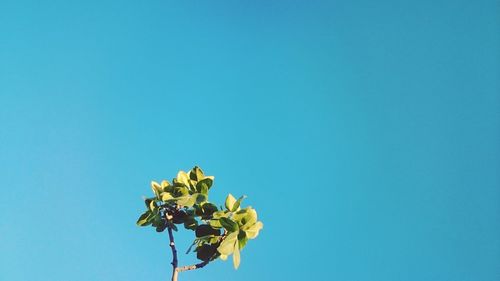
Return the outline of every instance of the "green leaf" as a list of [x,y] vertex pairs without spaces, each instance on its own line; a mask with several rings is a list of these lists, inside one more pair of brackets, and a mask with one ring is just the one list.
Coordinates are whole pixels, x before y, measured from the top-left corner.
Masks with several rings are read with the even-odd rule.
[[172,186],[167,180],[163,180],[161,183],[161,185],[163,192],[170,192],[172,188]]
[[175,198],[189,195],[189,191],[187,187],[181,186],[177,186],[173,188],[172,196],[175,197]]
[[151,200],[149,204],[149,208],[151,212],[155,214],[158,213],[158,207],[155,201],[153,200]]
[[194,218],[190,217],[189,217],[185,220],[184,225],[184,226],[186,229],[195,230],[197,228],[198,224],[198,223]]
[[213,213],[213,218],[218,219],[224,217],[228,217],[229,215],[230,214],[226,213],[226,211],[218,211]]
[[244,247],[247,243],[249,239],[246,237],[246,233],[244,231],[240,231],[238,235],[239,248],[240,250],[244,248]]
[[214,228],[222,228],[222,226],[219,220],[217,219],[212,219],[209,221],[209,225]]
[[172,223],[173,222],[175,224],[183,224],[189,217],[184,210],[177,210],[173,215]]
[[[257,221],[257,213],[255,210],[255,209],[249,207],[245,209],[244,210],[247,210],[241,219],[239,219],[240,223],[242,229],[245,230],[254,225]],[[235,216],[236,218],[240,212],[243,211],[243,210],[239,210]]]
[[229,194],[226,199],[225,202],[225,206],[227,210],[231,211],[233,209],[234,203],[235,205],[236,200],[232,194]]
[[161,200],[165,202],[169,201],[170,200],[174,199],[174,197],[168,192],[163,192],[161,195]]
[[154,181],[151,182],[151,187],[154,193],[157,198],[160,198],[160,193],[163,191],[161,185]]
[[237,240],[238,233],[236,232],[232,232],[234,233],[231,233],[225,238],[217,249],[218,252],[223,255],[229,255],[233,253],[235,248],[235,243]]
[[220,236],[220,231],[221,230],[212,228],[210,225],[200,225],[196,228],[195,233],[196,237],[200,237],[207,236],[211,235]]
[[187,196],[183,196],[176,199],[178,200],[176,201],[178,205],[187,207],[191,207],[195,204],[196,200],[196,198],[192,196],[188,195],[185,195]]
[[148,209],[150,208],[150,205],[151,201],[154,201],[154,198],[146,198],[145,200],[145,204]]
[[246,234],[249,239],[253,239],[257,237],[259,233],[259,232],[263,227],[263,223],[259,221],[250,227],[246,230],[245,229]]
[[204,178],[204,174],[202,170],[197,166],[195,166],[189,173],[189,175],[190,179],[195,181],[199,181]]
[[196,184],[196,188],[198,192],[205,194],[208,194],[208,190],[209,190],[213,183],[213,180],[210,178],[207,178],[203,179]]
[[166,229],[168,224],[167,223],[166,221],[162,221],[156,228],[157,233],[158,232],[162,232]]
[[173,230],[177,232],[178,230],[177,226],[174,224],[170,224],[170,226]]
[[200,204],[208,200],[208,196],[206,194],[196,193],[192,195],[195,199],[196,204]]
[[211,218],[214,213],[218,210],[216,205],[212,204],[213,203],[205,202],[201,207],[198,213],[198,215],[202,217],[202,219],[206,220]]
[[151,222],[149,219],[153,214],[148,210],[149,211],[144,212],[139,218],[136,223],[139,226],[146,226],[152,223]]
[[223,217],[219,219],[219,220],[222,226],[229,232],[234,232],[238,230],[239,228],[237,223],[228,218]]
[[236,241],[234,249],[233,258],[233,264],[235,269],[239,269],[238,268],[240,264],[240,254],[239,245],[238,241]]
[[198,247],[196,251],[197,253],[197,258],[203,261],[208,261],[212,259],[212,258],[216,253],[217,248],[216,247],[215,245],[204,244],[199,247]]
[[160,216],[156,214],[152,214],[149,219],[152,223],[153,228],[154,227],[157,227],[163,224],[164,222],[164,221]]
[[246,198],[245,194],[244,196],[242,196],[234,203],[232,209],[230,210],[234,212],[238,210],[242,201],[242,200]]
[[185,185],[186,187],[189,186],[189,178],[188,176],[183,170],[179,171],[176,178],[178,182]]

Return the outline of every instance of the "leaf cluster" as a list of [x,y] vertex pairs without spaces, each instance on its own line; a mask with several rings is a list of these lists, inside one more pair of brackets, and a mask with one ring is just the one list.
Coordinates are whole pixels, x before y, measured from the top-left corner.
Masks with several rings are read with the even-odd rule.
[[185,229],[194,231],[195,238],[188,252],[194,247],[198,259],[208,263],[218,258],[225,260],[232,254],[234,267],[238,269],[240,262],[240,252],[246,245],[249,239],[255,239],[264,225],[257,218],[257,212],[251,207],[242,208],[241,204],[245,196],[237,198],[230,194],[226,198],[224,206],[219,208],[209,201],[209,192],[214,182],[214,176],[205,176],[201,168],[196,166],[188,172],[180,171],[171,183],[164,179],[161,183],[150,182],[155,197],[145,198],[146,211],[137,219],[137,226],[153,226],[157,232],[161,232],[168,228],[178,232],[178,225],[183,225]]

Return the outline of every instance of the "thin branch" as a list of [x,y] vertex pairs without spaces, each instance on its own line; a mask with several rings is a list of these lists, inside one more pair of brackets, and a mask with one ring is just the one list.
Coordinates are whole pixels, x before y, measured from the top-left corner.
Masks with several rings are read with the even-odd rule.
[[172,264],[172,281],[177,281],[178,276],[178,272],[177,269],[178,265],[177,250],[176,250],[174,238],[172,228],[170,224],[172,217],[172,216],[168,214],[166,215],[168,222],[168,228],[167,226],[169,238],[171,250],[172,250],[172,256],[173,256],[171,264]]
[[173,269],[177,268],[178,262],[177,255],[177,251],[175,245],[172,228],[170,226],[166,229],[168,229],[169,238],[170,242],[170,246],[172,251],[173,259],[171,263],[173,267]]
[[203,268],[205,266],[210,262],[208,261],[203,261],[203,262],[196,264],[187,266],[179,267],[176,270],[179,272],[187,271],[192,270]]

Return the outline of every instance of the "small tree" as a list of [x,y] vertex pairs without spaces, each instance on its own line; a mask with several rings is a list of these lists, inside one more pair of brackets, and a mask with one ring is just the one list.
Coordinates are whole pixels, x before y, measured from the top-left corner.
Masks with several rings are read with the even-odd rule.
[[[202,170],[196,166],[188,172],[180,171],[171,183],[165,180],[160,183],[152,181],[151,186],[155,196],[150,198],[145,198],[146,211],[139,218],[136,225],[143,226],[151,225],[156,228],[156,232],[162,232],[166,229],[168,233],[172,255],[172,281],[177,281],[180,272],[202,268],[211,262],[219,258],[225,261],[232,253],[235,270],[240,266],[240,252],[250,239],[256,238],[263,225],[257,218],[257,212],[251,207],[241,208],[241,203],[245,196],[235,199],[230,193],[225,199],[225,208],[216,206],[208,201],[208,195],[214,180],[214,176],[205,176]],[[176,246],[174,240],[173,231],[178,231],[177,225],[184,224],[185,229],[194,231],[195,238],[187,253],[194,247],[197,257],[201,262],[197,264],[179,267]]]

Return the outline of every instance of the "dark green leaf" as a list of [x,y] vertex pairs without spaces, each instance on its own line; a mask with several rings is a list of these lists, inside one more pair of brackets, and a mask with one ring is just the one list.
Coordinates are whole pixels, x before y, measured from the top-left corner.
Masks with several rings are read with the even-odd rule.
[[190,217],[188,217],[184,223],[184,226],[186,229],[195,230],[198,224],[196,220],[194,218]]
[[189,173],[189,175],[190,179],[195,181],[199,181],[204,178],[204,174],[202,170],[197,166],[195,166]]
[[195,233],[196,237],[201,237],[211,235],[220,236],[220,231],[221,230],[212,228],[210,225],[200,225],[196,228]]
[[219,219],[219,220],[222,226],[229,232],[234,232],[238,230],[238,224],[230,219],[228,218],[223,217]]
[[189,195],[189,191],[187,187],[183,186],[177,186],[173,188],[172,196],[176,198],[179,197],[187,196]]
[[181,210],[179,210],[174,213],[172,221],[176,224],[180,224],[184,223],[188,216],[185,211]]
[[162,221],[156,228],[157,233],[158,232],[162,232],[166,229],[168,224],[167,223],[166,221]]
[[197,191],[204,194],[208,194],[208,190],[209,190],[213,183],[213,180],[210,178],[205,178],[198,182],[196,186]]
[[214,245],[204,244],[197,248],[197,258],[203,261],[208,261],[212,259],[213,257],[217,252],[217,247]]
[[208,202],[201,206],[201,211],[200,215],[204,220],[211,218],[213,214],[214,213],[218,210],[216,205]]
[[152,214],[149,210],[145,212],[139,217],[139,218],[136,223],[139,226],[146,226],[150,224],[151,224],[149,218]]
[[244,247],[247,243],[248,242],[248,238],[246,237],[246,233],[244,231],[240,231],[238,235],[239,248],[240,250],[244,248]]
[[194,193],[196,194],[191,195],[195,197],[195,200],[196,204],[200,204],[206,201],[207,201],[208,198],[207,195],[199,193]]

